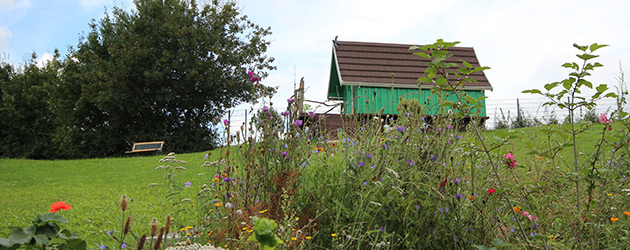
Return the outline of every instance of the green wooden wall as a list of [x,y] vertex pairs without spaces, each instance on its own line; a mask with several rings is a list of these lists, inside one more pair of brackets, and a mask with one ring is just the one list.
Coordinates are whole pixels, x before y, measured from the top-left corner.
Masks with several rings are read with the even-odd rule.
[[[370,87],[347,86],[343,86],[344,114],[364,114],[377,113],[384,107],[384,114],[397,114],[396,108],[401,98],[408,99],[418,99],[421,105],[425,105],[428,115],[432,115],[436,114],[439,108],[437,104],[438,98],[434,95],[432,96],[430,89],[422,89],[392,88]],[[466,90],[465,93],[475,98],[477,98],[485,95],[483,90]],[[446,100],[456,101],[456,95],[446,96]],[[484,107],[481,111],[481,116],[486,116],[485,103],[485,99],[483,102]]]

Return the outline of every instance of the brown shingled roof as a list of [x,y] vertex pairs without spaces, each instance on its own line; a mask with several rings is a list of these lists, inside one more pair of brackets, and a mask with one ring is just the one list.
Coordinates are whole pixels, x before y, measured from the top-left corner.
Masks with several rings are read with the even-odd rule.
[[[338,46],[333,47],[335,57],[338,67],[341,85],[354,85],[391,87],[392,83],[397,87],[417,87],[418,82],[417,79],[423,76],[429,61],[422,57],[412,54],[422,50],[408,50],[413,45],[399,44],[373,43],[360,42],[338,41]],[[480,66],[473,47],[452,47],[448,50],[454,55],[446,62],[460,62],[460,60],[464,60],[470,63],[474,66]],[[474,83],[467,83],[463,89],[493,89],[483,72],[478,72],[471,76],[478,82]]]

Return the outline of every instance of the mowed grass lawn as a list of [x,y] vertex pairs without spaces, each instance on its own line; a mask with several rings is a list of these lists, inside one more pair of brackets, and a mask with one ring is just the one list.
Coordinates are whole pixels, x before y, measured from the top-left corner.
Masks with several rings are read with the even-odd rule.
[[[157,166],[162,165],[159,161],[163,156],[140,156],[117,158],[74,160],[44,160],[0,159],[0,200],[2,204],[0,222],[0,235],[7,238],[11,225],[25,227],[38,214],[48,212],[50,204],[62,200],[72,205],[72,209],[61,213],[71,222],[61,227],[69,229],[88,241],[90,249],[105,236],[105,230],[119,230],[121,217],[119,201],[123,193],[132,198],[126,215],[132,216],[135,232],[148,231],[148,225],[152,217],[158,217],[162,222],[168,213],[170,205],[165,198],[168,191],[164,184],[164,172],[154,170]],[[178,179],[199,180],[200,167],[203,162],[205,153],[179,154],[177,158],[188,162],[186,171],[178,171]],[[146,187],[151,183],[160,183],[155,187]]]
[[[121,223],[121,212],[119,206],[119,201],[122,194],[128,195],[132,200],[126,214],[133,217],[133,230],[138,233],[148,232],[151,218],[156,217],[162,222],[171,209],[170,203],[165,197],[169,191],[164,182],[164,172],[155,170],[157,166],[164,165],[158,161],[164,156],[134,156],[129,157],[75,160],[44,160],[0,159],[0,200],[2,204],[0,222],[0,237],[7,237],[10,231],[9,226],[26,227],[35,215],[49,211],[50,204],[62,200],[72,205],[72,210],[61,212],[71,222],[61,227],[69,229],[88,241],[88,248],[95,248],[103,242],[108,241],[105,230],[120,231]],[[504,138],[513,137],[502,150],[510,150],[521,160],[519,164],[536,168],[535,156],[526,156],[534,147],[540,147],[546,143],[545,127],[508,130],[492,130],[484,132],[488,144],[495,144]],[[190,198],[194,198],[201,185],[210,182],[213,170],[200,168],[204,161],[205,152],[177,155],[178,159],[187,161],[186,171],[178,171],[176,180],[182,185],[188,180],[194,185],[185,191]],[[601,126],[595,125],[579,137],[580,148],[586,152],[591,151],[601,132]],[[184,226],[195,221],[187,218],[175,218],[177,226]],[[565,148],[561,154],[566,160],[573,156],[571,148]],[[208,160],[217,160],[222,149],[217,149]],[[562,137],[569,138],[569,134],[553,134],[554,140]],[[157,187],[146,187],[151,183],[159,183]],[[500,152],[494,152],[496,157],[501,157]],[[234,152],[230,157],[239,157]],[[463,136],[474,136],[471,132]]]

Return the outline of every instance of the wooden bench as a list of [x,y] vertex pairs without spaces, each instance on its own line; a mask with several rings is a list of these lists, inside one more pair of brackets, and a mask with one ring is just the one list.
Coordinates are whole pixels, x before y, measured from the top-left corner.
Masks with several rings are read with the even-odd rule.
[[162,148],[164,143],[164,141],[155,141],[153,142],[144,142],[134,143],[131,151],[126,151],[126,153],[150,152],[154,151],[158,154],[162,152]]

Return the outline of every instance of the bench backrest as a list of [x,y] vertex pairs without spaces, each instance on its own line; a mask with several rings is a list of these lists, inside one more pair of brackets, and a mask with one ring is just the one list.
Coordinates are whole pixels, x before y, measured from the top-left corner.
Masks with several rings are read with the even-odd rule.
[[164,143],[164,141],[153,141],[155,142],[150,142],[134,143],[132,150],[132,151],[136,152],[151,151],[161,151]]

